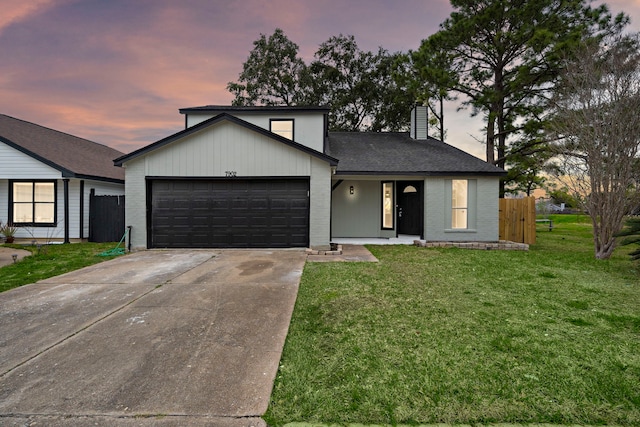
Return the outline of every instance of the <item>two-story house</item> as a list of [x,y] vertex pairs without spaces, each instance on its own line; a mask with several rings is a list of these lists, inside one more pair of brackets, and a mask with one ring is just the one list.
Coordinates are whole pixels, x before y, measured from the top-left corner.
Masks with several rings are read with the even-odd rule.
[[328,107],[230,106],[206,106],[180,109],[185,116],[185,129],[115,160],[126,172],[126,224],[132,226],[131,240],[134,248],[175,248],[306,247],[328,249],[333,238],[369,237],[386,238],[408,233],[429,241],[498,241],[498,182],[504,171],[427,135],[427,113],[425,107],[416,107],[412,112],[410,133],[327,132]]

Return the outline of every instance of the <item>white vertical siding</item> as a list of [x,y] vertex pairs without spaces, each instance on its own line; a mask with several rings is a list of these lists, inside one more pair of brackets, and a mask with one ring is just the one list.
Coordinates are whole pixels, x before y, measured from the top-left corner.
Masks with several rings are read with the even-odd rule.
[[188,114],[186,117],[186,125],[187,127],[191,127],[196,125],[215,116],[214,114]]
[[237,178],[263,176],[267,177],[290,176],[310,177],[310,204],[309,233],[310,245],[321,248],[328,248],[330,231],[330,210],[331,168],[327,162],[265,136],[229,122],[223,122],[125,163],[126,175],[126,224],[132,226],[132,247],[137,248],[145,248],[147,244],[146,203],[146,176],[175,177],[225,177],[227,171],[234,171]]
[[[294,141],[320,152],[323,152],[324,146],[324,115],[321,113],[285,112],[252,113],[232,112],[234,116],[264,129],[270,130],[270,119],[294,119]],[[214,114],[189,114],[187,117],[187,125],[190,127],[214,117]]]
[[309,155],[268,137],[229,122],[223,122],[154,151],[145,156],[145,174],[149,176],[187,176],[196,177],[200,176],[225,177],[227,171],[233,171],[240,177],[263,176],[310,176]]

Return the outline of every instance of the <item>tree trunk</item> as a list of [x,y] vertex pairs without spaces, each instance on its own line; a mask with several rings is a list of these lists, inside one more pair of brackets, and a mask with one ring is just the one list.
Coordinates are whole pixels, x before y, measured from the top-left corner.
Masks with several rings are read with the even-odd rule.
[[492,113],[489,113],[488,118],[487,126],[486,145],[486,159],[487,163],[494,164],[495,160],[495,138],[494,134],[495,124],[494,118]]
[[603,204],[600,208],[591,203],[589,207],[589,214],[591,218],[593,227],[594,247],[596,259],[609,259],[613,253],[616,245],[616,235],[622,227],[623,216],[619,216],[605,208],[606,204]]
[[444,98],[441,94],[439,98],[440,104],[440,114],[439,118],[440,126],[440,139],[443,143],[444,141],[444,117],[443,100]]
[[[498,161],[496,165],[497,166],[504,169],[506,162],[505,158],[506,150],[506,139],[507,137],[505,128],[504,105],[504,83],[503,68],[500,64],[495,71],[495,89],[497,93],[497,99],[495,105],[495,111],[498,128],[498,138],[497,155]],[[499,182],[499,197],[503,198],[505,194],[505,179],[501,178]]]
[[612,255],[614,251],[616,241],[613,237],[607,240],[609,241],[602,243],[599,238],[594,237],[595,247],[595,259],[609,259]]

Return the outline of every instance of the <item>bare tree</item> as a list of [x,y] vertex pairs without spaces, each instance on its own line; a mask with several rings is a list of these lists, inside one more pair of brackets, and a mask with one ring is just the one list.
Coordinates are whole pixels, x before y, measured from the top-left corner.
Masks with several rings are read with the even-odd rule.
[[554,98],[556,118],[551,126],[557,138],[556,149],[562,159],[561,170],[569,177],[573,192],[585,196],[585,206],[592,220],[596,259],[608,259],[613,252],[616,242],[616,234],[621,230],[624,217],[631,209],[628,194],[634,182],[634,168],[640,146],[640,121],[637,116],[640,109],[640,55],[638,34],[628,35],[620,34],[581,46],[575,60],[567,63],[559,89]]

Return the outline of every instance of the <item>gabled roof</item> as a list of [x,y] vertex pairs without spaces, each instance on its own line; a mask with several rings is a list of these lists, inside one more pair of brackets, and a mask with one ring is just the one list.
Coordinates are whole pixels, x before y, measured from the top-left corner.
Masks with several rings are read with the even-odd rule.
[[340,160],[336,175],[486,175],[501,176],[507,173],[503,170],[441,141],[431,138],[424,140],[413,140],[408,133],[390,132],[379,133],[373,132],[329,132],[328,143],[328,154]]
[[115,166],[121,166],[126,162],[147,154],[153,151],[187,136],[191,135],[217,123],[227,121],[235,124],[268,137],[291,147],[297,149],[327,162],[333,166],[337,165],[338,160],[330,156],[288,139],[248,122],[226,113],[221,113],[207,120],[169,136],[114,160]]
[[0,114],[0,141],[25,154],[61,172],[63,177],[91,179],[124,183],[124,171],[114,166],[112,160],[124,153],[107,146],[5,115]]
[[327,113],[330,111],[330,107],[320,106],[240,106],[208,105],[206,106],[190,107],[178,109],[181,114],[185,114],[202,112],[211,113],[234,112],[294,112],[298,113],[303,112],[312,112]]

